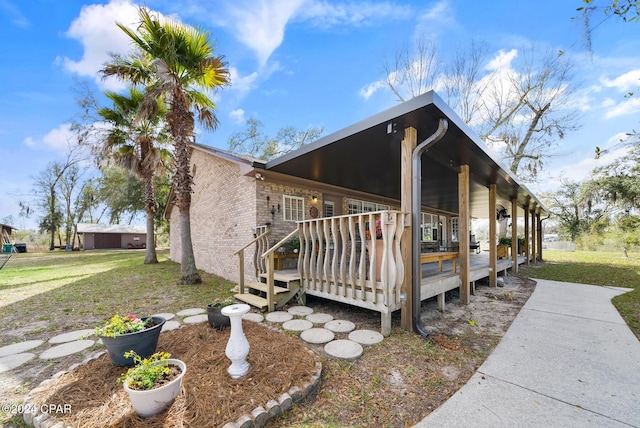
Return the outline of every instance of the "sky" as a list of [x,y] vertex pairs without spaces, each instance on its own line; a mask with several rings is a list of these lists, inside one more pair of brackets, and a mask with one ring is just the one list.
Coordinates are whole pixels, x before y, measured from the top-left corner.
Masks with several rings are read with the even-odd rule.
[[[79,85],[86,84],[99,97],[103,90],[124,90],[121,81],[100,79],[98,71],[113,53],[128,54],[131,44],[115,22],[134,27],[138,21],[138,5],[144,5],[166,17],[209,31],[218,55],[225,55],[232,82],[212,95],[220,125],[214,132],[198,129],[197,142],[227,150],[230,135],[245,129],[246,119],[255,118],[264,124],[264,133],[273,137],[283,127],[323,127],[326,135],[398,104],[395,96],[380,83],[384,80],[383,61],[392,59],[402,46],[412,47],[419,36],[433,41],[443,59],[473,39],[485,42],[489,51],[484,70],[501,60],[507,67],[521,59],[526,48],[534,45],[537,51],[562,52],[574,62],[575,81],[580,87],[572,99],[580,128],[567,134],[554,148],[555,158],[546,164],[540,182],[528,185],[534,192],[552,190],[562,176],[581,181],[593,168],[625,154],[616,143],[628,132],[639,129],[640,96],[625,98],[625,94],[640,87],[640,23],[628,23],[599,14],[593,17],[592,48],[588,51],[581,21],[572,20],[581,0],[438,0],[434,1],[250,0],[147,0],[144,4],[126,0],[96,1],[64,0],[0,0],[0,224],[12,215],[14,228],[35,228],[41,213],[36,212],[30,219],[19,218],[19,201],[35,207],[34,178],[52,162],[64,159],[74,138],[69,126],[81,113],[77,105]],[[607,152],[600,160],[593,159],[596,145]],[[603,0],[595,0],[595,5],[607,3]]]

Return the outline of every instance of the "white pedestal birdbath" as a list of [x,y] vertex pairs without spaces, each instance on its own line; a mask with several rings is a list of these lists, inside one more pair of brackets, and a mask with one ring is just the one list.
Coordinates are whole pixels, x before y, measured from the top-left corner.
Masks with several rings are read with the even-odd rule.
[[243,332],[242,323],[242,315],[248,312],[251,308],[246,304],[234,304],[221,309],[221,313],[230,318],[231,330],[229,340],[226,347],[226,356],[231,360],[232,364],[227,370],[231,377],[235,378],[239,378],[245,375],[249,369],[249,363],[245,361],[250,349],[249,344]]

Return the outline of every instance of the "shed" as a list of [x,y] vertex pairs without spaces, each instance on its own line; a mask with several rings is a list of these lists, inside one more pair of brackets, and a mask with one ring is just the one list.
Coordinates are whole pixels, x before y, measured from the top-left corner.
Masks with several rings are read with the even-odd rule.
[[146,226],[142,226],[97,224],[85,223],[77,223],[77,229],[78,235],[80,235],[81,248],[85,250],[102,249],[142,249],[146,248]]

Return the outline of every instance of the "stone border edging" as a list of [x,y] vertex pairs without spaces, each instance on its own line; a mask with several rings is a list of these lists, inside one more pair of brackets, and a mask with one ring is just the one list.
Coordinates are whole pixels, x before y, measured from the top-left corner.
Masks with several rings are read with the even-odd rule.
[[[280,415],[290,409],[294,402],[298,402],[310,395],[317,389],[321,381],[322,365],[317,359],[316,355],[311,349],[306,350],[315,358],[315,371],[308,381],[301,386],[292,386],[289,390],[278,397],[267,402],[266,407],[258,406],[249,414],[244,414],[235,421],[226,423],[222,428],[249,428],[253,427],[260,428],[270,419]],[[104,355],[107,351],[101,351],[85,359],[80,363],[73,364],[65,371],[58,372],[48,379],[43,380],[39,385],[28,393],[23,401],[23,409],[33,409],[33,411],[22,413],[25,424],[38,428],[71,428],[48,413],[40,411],[40,407],[31,402],[32,395],[43,390],[56,379],[77,368]],[[280,330],[267,326],[266,327],[283,334]]]

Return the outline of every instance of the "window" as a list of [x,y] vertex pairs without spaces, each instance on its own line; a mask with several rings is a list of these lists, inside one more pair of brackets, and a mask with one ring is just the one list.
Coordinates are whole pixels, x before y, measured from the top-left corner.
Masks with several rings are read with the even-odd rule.
[[390,209],[389,205],[375,203],[361,200],[349,199],[348,202],[348,214],[359,214],[369,212],[388,210]]
[[452,242],[459,242],[459,225],[458,220],[460,219],[456,217],[451,219],[451,238]]
[[429,242],[433,242],[438,240],[438,216],[426,213],[421,213],[421,229],[422,241]]
[[335,210],[335,206],[334,202],[330,201],[324,201],[323,206],[323,217],[333,217],[334,215]]
[[283,220],[293,222],[300,221],[304,221],[304,199],[300,197],[289,196],[287,195],[283,195]]

